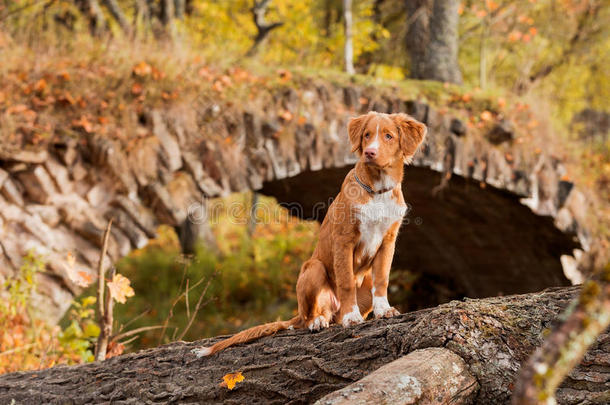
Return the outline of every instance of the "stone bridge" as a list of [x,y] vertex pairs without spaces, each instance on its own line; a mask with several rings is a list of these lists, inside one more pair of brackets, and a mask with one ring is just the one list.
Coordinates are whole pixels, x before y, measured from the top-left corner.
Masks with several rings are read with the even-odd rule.
[[115,218],[105,266],[154,239],[158,224],[169,224],[177,228],[185,245],[199,232],[188,216],[193,203],[239,191],[255,190],[288,203],[300,203],[300,215],[309,219],[320,213],[315,203],[328,201],[337,193],[342,180],[355,161],[347,142],[346,125],[349,117],[372,110],[383,112],[406,112],[429,126],[428,140],[406,172],[403,190],[411,209],[400,235],[394,267],[420,272],[432,284],[442,284],[428,304],[433,305],[455,297],[478,297],[534,291],[579,280],[573,255],[589,246],[587,231],[582,227],[588,201],[574,185],[561,179],[565,169],[561,162],[543,152],[530,150],[512,141],[513,133],[510,123],[501,121],[484,134],[473,134],[463,122],[419,101],[406,100],[389,91],[381,92],[372,88],[311,84],[298,89],[284,88],[240,105],[223,102],[207,102],[198,107],[180,106],[132,114],[129,140],[119,140],[84,132],[79,136],[59,136],[43,150],[0,151],[0,282],[15,273],[31,248],[46,257],[46,271],[40,275],[38,306],[49,320],[58,320],[81,289],[77,278],[95,278],[102,236],[108,218]]

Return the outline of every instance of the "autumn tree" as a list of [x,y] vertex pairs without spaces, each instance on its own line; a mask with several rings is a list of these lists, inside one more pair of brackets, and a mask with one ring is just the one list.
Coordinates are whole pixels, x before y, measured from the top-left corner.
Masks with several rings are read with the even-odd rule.
[[407,20],[407,33],[405,37],[405,43],[410,59],[410,77],[417,79],[426,79],[462,84],[462,75],[458,63],[458,23],[459,19],[458,12],[459,2],[455,0],[406,0]]

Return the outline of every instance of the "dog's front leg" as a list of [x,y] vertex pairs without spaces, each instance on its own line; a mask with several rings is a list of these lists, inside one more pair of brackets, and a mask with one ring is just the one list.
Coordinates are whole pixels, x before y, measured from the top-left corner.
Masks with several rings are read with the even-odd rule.
[[395,223],[390,229],[385,236],[379,249],[373,261],[372,271],[373,281],[372,296],[373,294],[373,311],[375,318],[388,318],[400,314],[395,308],[390,306],[387,297],[387,291],[389,280],[389,275],[395,248],[395,244],[399,223]]
[[340,307],[338,321],[345,327],[364,322],[363,318],[358,307],[356,297],[356,282],[353,270],[353,264],[354,246],[350,244],[340,245],[338,242],[334,247],[333,252],[334,256],[333,260],[333,264],[337,289],[337,297],[340,303]]

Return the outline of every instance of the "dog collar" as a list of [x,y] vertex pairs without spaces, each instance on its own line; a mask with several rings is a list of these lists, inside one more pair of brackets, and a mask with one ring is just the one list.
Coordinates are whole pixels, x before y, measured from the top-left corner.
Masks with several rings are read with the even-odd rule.
[[370,194],[379,195],[379,194],[383,194],[394,189],[393,188],[387,188],[376,191],[374,190],[369,186],[363,183],[358,177],[354,171],[354,177],[357,183],[366,191]]

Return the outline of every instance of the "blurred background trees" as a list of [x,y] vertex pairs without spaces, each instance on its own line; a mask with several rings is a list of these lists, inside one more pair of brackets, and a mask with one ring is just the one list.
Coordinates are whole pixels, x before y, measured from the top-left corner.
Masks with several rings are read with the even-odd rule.
[[[566,143],[562,156],[577,162],[571,175],[597,191],[603,201],[610,199],[610,145],[608,141],[610,86],[610,5],[607,0],[265,0],[0,0],[0,112],[6,112],[12,95],[42,96],[49,92],[46,82],[27,83],[33,72],[55,70],[65,92],[58,96],[58,103],[93,109],[91,100],[76,94],[80,83],[63,70],[68,65],[88,79],[89,91],[105,99],[99,109],[100,128],[112,113],[122,128],[125,106],[132,103],[141,110],[144,91],[150,89],[148,103],[162,103],[182,97],[188,87],[200,91],[193,77],[203,82],[211,77],[208,67],[228,74],[213,83],[214,96],[239,104],[250,95],[230,88],[231,80],[248,82],[251,71],[289,82],[291,70],[311,73],[317,78],[332,80],[344,70],[356,74],[347,79],[371,86],[412,79],[461,84],[459,102],[466,106],[476,98],[481,104],[497,106],[500,116],[507,105],[528,117],[526,136],[551,138],[554,144]],[[136,293],[129,306],[117,307],[117,317],[136,326],[163,324],[170,316],[175,322],[165,334],[154,332],[143,334],[140,343],[144,346],[166,342],[186,323],[199,291],[195,291],[174,310],[170,304],[183,290],[185,276],[194,281],[223,269],[209,288],[215,300],[204,308],[187,338],[231,332],[253,324],[291,315],[294,306],[293,286],[301,263],[309,254],[316,237],[317,223],[290,221],[271,227],[233,227],[225,220],[212,229],[218,245],[214,250],[192,245],[186,261],[171,230],[164,229],[159,239],[118,263],[119,270],[132,279]],[[59,348],[47,365],[56,361],[90,359],[89,344],[94,335],[85,303],[79,302],[79,312],[64,320],[62,339],[53,344]],[[422,82],[423,97],[445,103],[439,94],[451,85]],[[12,304],[10,314],[4,318],[13,330],[23,323],[33,324],[22,307],[16,313]],[[413,274],[403,273],[400,283],[406,291],[413,282]],[[0,145],[12,128],[0,122]],[[468,119],[469,128],[484,124],[478,115]],[[50,134],[45,129],[32,138],[34,144]],[[608,224],[599,221],[600,233],[610,234]],[[31,347],[37,347],[54,338],[47,336]],[[136,77],[140,82],[127,82],[119,77]],[[84,128],[92,123],[81,119],[76,123]],[[15,87],[4,86],[14,76]],[[249,195],[229,197],[249,199]],[[151,279],[157,287],[150,290]]]

